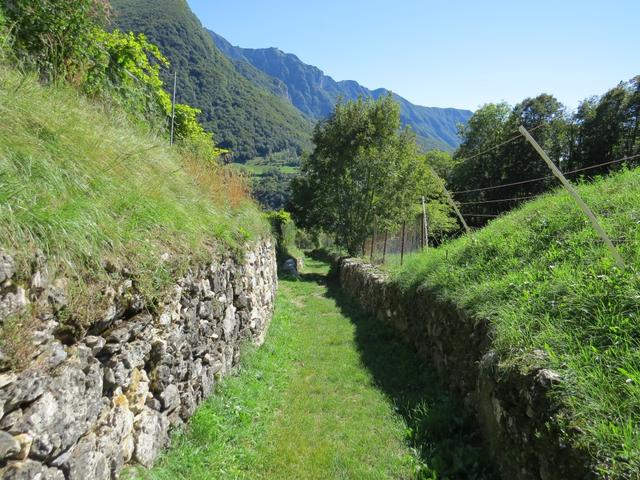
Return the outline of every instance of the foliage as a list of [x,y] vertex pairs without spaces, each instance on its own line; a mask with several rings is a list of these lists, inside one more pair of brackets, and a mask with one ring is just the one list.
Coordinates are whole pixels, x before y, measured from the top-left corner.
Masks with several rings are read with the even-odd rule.
[[266,214],[271,225],[273,234],[277,241],[277,251],[279,259],[285,259],[291,256],[300,256],[296,244],[297,228],[292,218],[290,213],[284,210],[272,211]]
[[163,123],[171,110],[171,98],[163,88],[163,83],[159,76],[160,69],[169,65],[167,60],[156,46],[150,43],[144,35],[136,35],[132,33],[123,33],[118,30],[107,32],[101,29],[94,29],[93,34],[92,52],[90,56],[92,61],[87,71],[86,79],[83,84],[83,89],[88,95],[105,99],[112,99],[137,118],[143,120],[153,120]]
[[392,334],[391,328],[360,312],[326,279],[327,265],[305,258],[310,275],[302,281],[281,280],[275,313],[265,344],[258,350],[243,354],[238,375],[227,378],[217,385],[216,393],[193,416],[187,428],[174,435],[169,449],[151,470],[137,468],[125,477],[150,480],[177,479],[203,480],[212,478],[281,480],[296,479],[406,479],[425,480],[450,478],[483,479],[494,478],[487,467],[487,458],[478,446],[477,435],[463,406],[450,395],[429,367]]
[[360,99],[354,102],[338,103],[332,116],[317,126],[314,136],[315,150],[308,160],[303,163],[300,176],[292,182],[293,193],[292,212],[296,221],[304,228],[315,230],[321,229],[334,234],[338,244],[354,254],[374,228],[380,230],[396,228],[403,220],[412,216],[421,195],[432,196],[438,194],[437,176],[430,170],[420,153],[413,134],[409,130],[400,131],[399,105],[388,95],[376,101]]
[[4,4],[5,13],[10,24],[13,38],[13,47],[18,58],[23,62],[36,68],[44,78],[51,80],[67,80],[74,81],[81,75],[88,58],[96,26],[105,23],[109,13],[109,5],[107,0],[79,0],[69,1],[47,0],[7,0]]
[[[525,100],[511,109],[506,103],[485,105],[476,112],[461,133],[463,142],[453,157],[456,163],[448,178],[452,190],[463,191],[514,183],[518,184],[506,187],[461,195],[457,200],[470,205],[464,208],[469,214],[494,215],[509,210],[521,202],[503,200],[507,199],[533,196],[554,187],[558,182],[554,179],[520,183],[532,179],[550,176],[548,168],[529,144],[523,140],[511,141],[518,136],[518,126],[524,125],[562,170],[571,171],[609,162],[640,153],[640,76],[630,81],[619,85],[602,96],[585,100],[574,115],[567,114],[565,107],[553,97],[545,94]],[[620,168],[618,163],[587,170],[583,175],[592,177]],[[485,224],[484,218],[472,216],[471,221],[478,225]]]
[[[259,156],[263,157],[275,152],[294,150],[299,154],[310,145],[311,123],[285,99],[276,96],[251,83],[236,71],[232,63],[217,50],[211,38],[183,0],[112,0],[115,24],[122,30],[142,33],[166,55],[178,76],[178,101],[192,106],[202,111],[201,121],[206,131],[214,133],[220,146],[231,151],[235,161],[245,161]],[[173,72],[161,71],[160,76],[166,83],[173,84]]]
[[252,193],[255,199],[264,207],[271,210],[278,210],[287,207],[291,199],[290,184],[295,175],[282,173],[279,169],[271,167],[260,176],[254,177],[253,184]]
[[602,478],[621,479],[634,478],[633,473],[640,471],[640,430],[636,420],[640,417],[640,321],[640,277],[637,270],[640,260],[640,168],[615,174],[579,189],[581,195],[599,217],[605,229],[616,243],[629,268],[625,272],[620,270],[572,198],[565,192],[546,195],[493,222],[470,237],[461,238],[413,257],[393,277],[402,288],[411,289],[423,286],[465,312],[470,321],[487,321],[491,331],[491,346],[504,369],[549,368],[559,373],[562,379],[553,393],[561,405],[557,419],[566,441],[586,449],[597,462]]
[[176,148],[170,149],[166,141],[131,123],[128,115],[115,108],[106,113],[102,107],[79,95],[75,89],[61,85],[41,86],[37,80],[0,66],[0,116],[13,119],[0,129],[0,244],[17,258],[22,274],[27,275],[35,250],[46,252],[50,274],[67,278],[77,301],[70,306],[69,321],[82,329],[96,317],[104,287],[119,281],[118,274],[109,274],[102,261],[128,268],[150,306],[162,296],[166,287],[191,264],[209,261],[219,246],[237,248],[247,240],[268,233],[268,226],[237,180],[218,166],[205,164],[201,158],[192,158]]
[[438,150],[432,150],[426,153],[425,158],[428,165],[439,177],[446,180],[450,177],[456,166],[456,161],[449,152]]

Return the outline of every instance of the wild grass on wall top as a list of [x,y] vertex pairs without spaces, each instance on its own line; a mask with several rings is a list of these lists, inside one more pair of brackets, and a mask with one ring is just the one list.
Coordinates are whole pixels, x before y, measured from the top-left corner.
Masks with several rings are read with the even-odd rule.
[[43,86],[34,78],[0,66],[0,247],[14,255],[22,272],[27,272],[35,251],[43,251],[49,262],[48,268],[53,275],[66,277],[86,305],[72,305],[77,311],[69,312],[81,322],[91,322],[91,305],[98,303],[103,286],[118,279],[104,269],[105,262],[128,269],[148,301],[153,302],[168,284],[189,265],[210,258],[217,249],[238,247],[246,240],[268,233],[269,228],[238,177],[215,163],[202,161],[193,150],[170,149],[165,139],[130,123],[125,113],[113,108],[108,113],[71,88]]
[[406,289],[423,285],[468,313],[470,317],[489,320],[493,331],[492,348],[498,352],[503,367],[526,369],[533,367],[553,368],[563,378],[556,392],[562,406],[559,420],[565,432],[584,432],[578,439],[600,463],[603,473],[614,478],[626,478],[626,472],[640,471],[640,286],[640,170],[635,168],[581,187],[579,192],[596,213],[629,266],[625,271],[620,270],[572,198],[567,193],[549,194],[524,206],[475,233],[410,259],[404,267],[394,272],[393,279]]

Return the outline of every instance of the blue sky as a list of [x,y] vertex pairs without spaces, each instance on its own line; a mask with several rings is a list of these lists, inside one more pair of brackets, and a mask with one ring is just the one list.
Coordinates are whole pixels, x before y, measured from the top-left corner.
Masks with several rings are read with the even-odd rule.
[[337,80],[355,80],[370,88],[386,87],[420,105],[476,109],[481,104],[503,100],[513,104],[528,96],[544,92],[553,94],[570,108],[576,107],[580,100],[605,90],[640,73],[640,0],[539,0],[535,1],[449,0],[326,0],[320,1],[268,0],[187,0],[205,26],[227,38],[232,44],[252,48],[275,47],[298,56],[304,62],[317,66]]

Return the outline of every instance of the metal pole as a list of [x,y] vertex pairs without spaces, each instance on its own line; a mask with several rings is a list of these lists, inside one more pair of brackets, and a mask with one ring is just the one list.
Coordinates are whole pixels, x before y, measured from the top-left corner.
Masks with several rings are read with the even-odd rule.
[[386,260],[387,241],[388,232],[385,230],[384,238],[383,253],[382,263],[384,264]]
[[427,214],[426,209],[425,198],[426,197],[422,196],[422,200],[423,220],[424,244],[427,248],[429,247],[428,224]]
[[598,221],[594,213],[582,199],[579,194],[553,162],[542,148],[531,135],[524,126],[520,126],[519,130],[525,137],[547,164],[553,173],[560,181],[574,199],[591,222],[593,227],[607,247],[621,269],[625,269],[626,265],[623,259]]
[[401,249],[401,265],[403,265],[404,254],[405,244],[405,234],[406,222],[403,222],[402,226],[402,230]]
[[374,228],[372,235],[371,245],[370,252],[370,262],[373,262],[373,258],[375,241],[375,230]]
[[170,145],[174,144],[175,117],[176,94],[177,90],[177,70],[174,73],[174,80],[173,91],[172,104],[171,127],[170,141]]
[[470,229],[467,224],[465,220],[454,201],[452,196],[451,195],[445,186],[444,191],[449,202],[449,203],[454,210],[465,229],[468,235],[471,233]]

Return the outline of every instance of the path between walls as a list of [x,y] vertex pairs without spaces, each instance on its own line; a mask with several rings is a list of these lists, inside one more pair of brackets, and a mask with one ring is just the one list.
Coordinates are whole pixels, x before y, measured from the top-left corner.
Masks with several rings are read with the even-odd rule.
[[328,265],[308,259],[301,281],[281,281],[275,315],[264,346],[247,356],[238,375],[225,380],[214,395],[196,414],[185,432],[174,438],[173,446],[150,471],[139,469],[129,473],[129,477],[144,479],[199,479],[222,478],[263,479],[326,479],[493,478],[476,433],[462,405],[448,395],[430,369],[424,365],[410,349],[396,339],[390,330],[349,303],[334,284],[327,281]]

